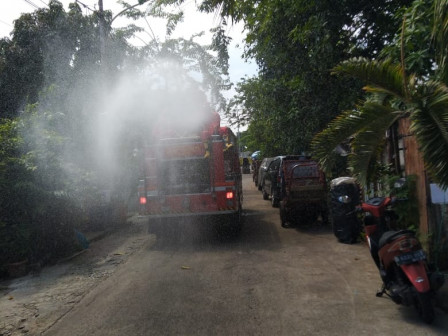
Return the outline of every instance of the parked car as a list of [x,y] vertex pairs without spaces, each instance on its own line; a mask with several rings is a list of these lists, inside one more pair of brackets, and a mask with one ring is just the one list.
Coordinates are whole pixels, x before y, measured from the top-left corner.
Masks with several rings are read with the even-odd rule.
[[292,224],[297,224],[301,221],[303,222],[316,219],[320,214],[324,223],[328,223],[328,198],[327,187],[325,177],[317,162],[308,158],[304,158],[299,162],[288,162],[283,166],[280,191],[281,195],[280,208],[281,227],[288,227]]
[[262,162],[257,159],[253,159],[252,162],[252,175],[253,181],[256,187],[258,187],[258,178],[259,168],[261,163]]
[[264,158],[260,164],[257,178],[257,182],[258,190],[262,191],[262,184],[269,165],[274,159],[275,158]]
[[[280,164],[281,164],[282,156],[277,156],[272,160],[268,166],[263,178],[261,185],[261,189],[264,200],[268,200],[270,196],[274,194],[276,190]],[[276,206],[275,202],[278,200],[274,197],[272,197],[272,206]]]
[[309,159],[309,157],[302,155],[287,155],[275,157],[271,163],[268,168],[268,174],[265,175],[264,183],[262,186],[263,198],[266,200],[270,198],[271,200],[271,205],[277,208],[282,197],[281,188],[282,172],[285,168],[283,167],[291,167],[293,164],[298,163],[306,159]]

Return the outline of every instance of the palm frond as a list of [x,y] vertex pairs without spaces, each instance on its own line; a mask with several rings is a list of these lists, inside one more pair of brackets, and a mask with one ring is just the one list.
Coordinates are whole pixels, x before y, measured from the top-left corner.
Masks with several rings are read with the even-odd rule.
[[330,123],[327,128],[315,136],[312,142],[312,146],[313,154],[319,162],[322,167],[325,171],[331,170],[332,158],[332,153],[337,145],[345,141],[352,136],[356,137],[359,132],[366,132],[374,130],[384,135],[386,131],[400,115],[401,111],[397,111],[389,105],[385,105],[369,101],[360,106],[358,110],[344,112]]
[[[399,98],[405,101],[407,95],[405,85],[408,85],[410,81],[404,82],[403,74],[401,65],[397,64],[394,64],[389,60],[382,61],[370,60],[363,58],[353,58],[341,63],[333,69],[333,74],[347,74],[357,78],[367,83],[364,89],[371,92],[380,92],[385,93],[391,96]],[[412,79],[413,75],[409,78]]]
[[448,187],[448,87],[439,82],[428,82],[425,86],[421,88],[421,97],[420,102],[411,114],[411,131],[415,134],[426,165],[433,175],[437,182],[444,187]]
[[405,111],[398,111],[387,105],[380,105],[373,103],[366,103],[363,107],[363,111],[365,114],[374,115],[378,110],[380,106],[385,109],[382,114],[370,122],[368,126],[367,126],[358,133],[352,142],[352,148],[353,154],[349,158],[349,163],[353,168],[354,173],[358,176],[358,179],[361,184],[365,185],[374,180],[380,156],[383,151],[384,147],[386,131],[393,125],[396,120],[402,116]]
[[352,152],[348,160],[349,165],[353,168],[353,172],[360,184],[366,186],[371,182],[375,180],[375,175],[381,155],[384,149],[385,139],[385,132],[374,128],[359,133],[352,143]]

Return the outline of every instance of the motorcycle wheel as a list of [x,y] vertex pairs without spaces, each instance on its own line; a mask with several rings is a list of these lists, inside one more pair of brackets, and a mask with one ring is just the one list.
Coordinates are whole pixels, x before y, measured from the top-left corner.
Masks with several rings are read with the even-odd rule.
[[432,323],[435,317],[434,307],[433,306],[430,293],[426,292],[427,293],[417,293],[417,298],[416,307],[419,314],[422,319],[425,323],[430,324]]

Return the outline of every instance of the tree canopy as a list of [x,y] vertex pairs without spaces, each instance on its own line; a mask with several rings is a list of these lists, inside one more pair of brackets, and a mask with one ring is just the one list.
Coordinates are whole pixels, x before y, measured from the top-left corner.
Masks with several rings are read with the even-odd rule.
[[[448,92],[445,61],[446,53],[445,35],[437,28],[446,26],[448,7],[445,1],[428,1],[416,0],[403,14],[403,25],[398,40],[401,47],[400,58],[388,51],[386,60],[372,60],[361,58],[354,58],[341,63],[333,69],[336,73],[349,75],[360,79],[367,85],[363,88],[367,93],[366,99],[358,104],[355,109],[345,111],[330,123],[327,128],[314,138],[314,149],[323,166],[328,169],[332,166],[332,152],[337,145],[349,138],[351,139],[351,151],[349,161],[360,182],[365,185],[375,180],[375,174],[384,146],[386,131],[400,118],[409,117],[411,122],[409,133],[415,135],[426,165],[433,178],[444,187],[448,187],[448,166],[446,160],[448,156]],[[419,45],[414,45],[413,41],[419,41]],[[421,22],[425,19],[433,18],[435,19]],[[434,34],[428,34],[432,30]]]
[[[207,9],[211,11],[211,6],[224,16],[230,16],[236,20],[243,20],[247,32],[245,56],[255,58],[260,70],[257,79],[244,79],[239,85],[239,94],[230,106],[228,112],[229,116],[242,114],[234,111],[242,111],[249,125],[249,132],[259,139],[259,145],[266,155],[274,155],[309,151],[312,137],[340,112],[361,96],[359,92],[360,82],[350,78],[336,79],[329,71],[340,62],[352,56],[365,56],[374,57],[379,54],[384,47],[392,42],[401,22],[393,15],[411,1],[305,1],[277,0],[275,1],[219,1],[207,2]],[[264,141],[260,137],[263,133]]]
[[114,205],[107,211],[100,212],[112,214],[125,204],[138,183],[139,172],[138,154],[150,137],[149,130],[156,116],[174,109],[179,113],[179,119],[186,120],[199,110],[224,109],[225,102],[221,92],[229,87],[226,53],[221,47],[228,43],[228,38],[218,29],[211,45],[205,46],[197,42],[198,34],[188,38],[173,39],[170,34],[183,15],[177,11],[166,11],[155,2],[140,1],[135,6],[123,2],[124,9],[121,13],[131,18],[148,17],[164,18],[167,23],[167,34],[162,40],[152,37],[140,49],[129,44],[128,38],[142,29],[134,24],[112,30],[111,24],[116,16],[107,11],[84,15],[77,1],[71,4],[67,12],[58,0],[50,0],[48,7],[21,15],[15,22],[11,37],[0,39],[0,183],[3,191],[0,196],[1,213],[0,218],[0,276],[3,264],[19,257],[27,257],[35,261],[44,256],[66,252],[73,247],[73,229],[82,225],[93,225],[94,212],[102,207]]

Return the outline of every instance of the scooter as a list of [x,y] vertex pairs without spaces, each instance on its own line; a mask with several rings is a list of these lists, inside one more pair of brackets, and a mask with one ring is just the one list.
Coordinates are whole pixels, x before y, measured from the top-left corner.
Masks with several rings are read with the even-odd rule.
[[361,203],[360,207],[364,213],[364,228],[370,252],[379,270],[383,283],[381,288],[375,296],[380,297],[386,295],[396,303],[408,306],[415,306],[423,321],[429,324],[433,322],[435,316],[433,302],[436,292],[444,284],[444,276],[440,272],[430,272],[425,253],[413,230],[404,230],[394,231],[390,230],[390,223],[395,213],[389,207],[395,203],[396,199],[389,197],[375,197]]

